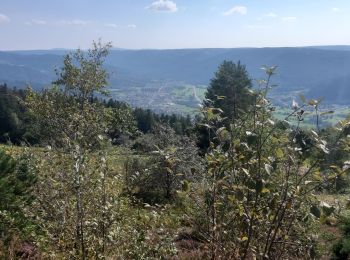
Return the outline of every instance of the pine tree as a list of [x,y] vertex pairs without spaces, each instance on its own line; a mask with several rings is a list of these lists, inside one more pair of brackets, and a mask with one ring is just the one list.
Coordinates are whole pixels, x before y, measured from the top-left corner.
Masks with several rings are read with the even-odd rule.
[[211,81],[205,96],[204,107],[211,107],[220,108],[223,112],[223,116],[228,118],[229,122],[239,117],[248,110],[252,103],[253,97],[249,90],[252,86],[252,82],[244,65],[239,62],[236,64],[231,61],[224,61],[219,67],[214,77]]

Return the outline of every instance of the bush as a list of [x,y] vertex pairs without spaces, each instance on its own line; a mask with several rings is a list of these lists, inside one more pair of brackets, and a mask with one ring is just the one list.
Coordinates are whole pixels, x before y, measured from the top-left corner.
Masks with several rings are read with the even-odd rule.
[[332,249],[332,253],[333,253],[332,259],[336,260],[349,259],[350,255],[350,217],[345,217],[347,218],[343,218],[341,222],[340,227],[343,237],[337,241],[334,245]]
[[191,181],[198,182],[202,176],[202,158],[199,157],[197,149],[194,142],[189,137],[176,135],[174,130],[166,125],[159,125],[153,134],[147,134],[138,139],[134,147],[143,153],[148,155],[135,157],[125,163],[126,175],[126,186],[131,193],[144,201],[148,203],[161,203],[172,200],[176,197],[176,190],[181,189]]
[[[318,114],[318,100],[303,100],[303,105],[294,104],[289,116],[284,121],[296,120],[298,126],[285,128],[275,123],[272,113],[275,109],[268,99],[269,83],[275,68],[266,68],[267,80],[260,81],[262,85],[253,95],[256,99],[251,109],[243,111],[239,118],[235,118],[228,122],[217,107],[204,107],[203,112],[207,121],[205,125],[211,133],[210,146],[206,155],[206,171],[203,183],[194,185],[188,194],[188,199],[195,209],[191,211],[193,224],[206,239],[213,259],[223,258],[258,259],[315,258],[315,243],[310,229],[314,220],[326,220],[334,209],[323,203],[318,208],[315,198],[315,190],[341,174],[338,168],[327,165],[325,159],[330,150],[339,143],[328,144],[318,129],[313,131],[307,136],[300,134],[300,125],[303,121],[305,108]],[[328,176],[321,175],[321,167],[333,171]],[[307,153],[311,144],[317,156],[312,157]],[[344,131],[340,127],[339,132]]]
[[36,180],[35,176],[31,173],[30,173],[28,168],[29,160],[28,156],[24,154],[17,161],[0,149],[0,242],[3,248],[0,247],[0,251],[4,251],[5,254],[9,254],[13,251],[16,252],[21,250],[21,243],[28,238],[30,233],[35,227],[31,221],[27,219],[23,211],[23,208],[31,204],[33,198],[31,190]]

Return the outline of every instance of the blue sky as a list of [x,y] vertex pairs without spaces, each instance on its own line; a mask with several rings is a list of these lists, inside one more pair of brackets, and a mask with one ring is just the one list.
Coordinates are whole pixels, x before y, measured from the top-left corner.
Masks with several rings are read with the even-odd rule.
[[115,47],[136,49],[151,48],[164,49],[171,48],[236,47],[296,46],[315,45],[350,45],[350,0],[344,0],[194,0],[58,0],[0,0],[0,50],[66,48],[89,47],[92,41],[100,38],[104,41],[111,41]]

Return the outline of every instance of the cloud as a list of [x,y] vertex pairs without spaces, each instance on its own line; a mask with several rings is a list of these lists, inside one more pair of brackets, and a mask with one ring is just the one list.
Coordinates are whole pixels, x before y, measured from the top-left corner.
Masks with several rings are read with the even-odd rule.
[[126,26],[131,29],[135,29],[138,27],[134,24],[130,24]]
[[74,20],[61,20],[56,23],[56,24],[63,25],[71,25],[84,26],[89,24],[93,22],[89,21],[88,21],[76,19]]
[[256,20],[261,21],[265,19],[273,19],[278,17],[278,16],[277,14],[273,12],[268,12],[270,13],[266,13],[257,18],[256,19]]
[[104,24],[105,27],[116,28],[120,27],[116,24],[110,23],[106,24]]
[[297,20],[297,17],[289,16],[291,17],[282,17],[282,21],[286,22],[293,21]]
[[45,25],[48,23],[46,21],[42,20],[32,19],[30,23],[36,25]]
[[272,12],[271,12],[264,14],[263,17],[276,18],[278,15]]
[[0,13],[0,23],[6,23],[10,21],[10,18],[9,17],[5,15]]
[[178,11],[178,9],[176,3],[172,1],[168,0],[158,0],[151,3],[151,5],[145,8],[148,9],[152,11],[161,12],[174,12]]
[[255,25],[251,24],[253,25],[246,25],[245,28],[251,30],[259,30],[264,29],[267,27],[260,25]]
[[227,11],[222,14],[225,16],[229,16],[235,14],[246,15],[247,13],[247,7],[243,6],[236,6]]
[[336,7],[334,7],[331,9],[333,10],[331,11],[336,13],[340,11],[340,9]]

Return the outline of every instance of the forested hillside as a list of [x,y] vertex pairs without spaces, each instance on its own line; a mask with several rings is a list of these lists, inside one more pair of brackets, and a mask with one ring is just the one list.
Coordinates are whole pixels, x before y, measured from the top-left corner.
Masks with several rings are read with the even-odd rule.
[[[348,46],[321,46],[319,47],[287,48],[247,48],[225,49],[191,49],[169,50],[134,50],[112,49],[104,65],[110,74],[109,88],[115,92],[115,98],[128,102],[135,106],[150,108],[165,112],[172,110],[183,112],[188,108],[196,107],[198,100],[191,95],[202,98],[203,86],[207,86],[217,66],[224,60],[240,61],[246,65],[252,79],[259,79],[264,75],[260,69],[262,65],[278,65],[279,70],[275,77],[275,81],[280,87],[274,91],[278,94],[283,95],[292,91],[301,90],[308,96],[316,98],[315,94],[319,93],[327,97],[325,103],[338,104],[349,104],[346,97],[349,93],[348,78],[350,63],[350,52]],[[40,89],[51,82],[54,78],[54,69],[59,68],[62,57],[69,50],[49,50],[44,51],[0,52],[0,81],[13,86],[22,87],[26,84],[31,84],[33,88]],[[189,89],[182,93],[178,93],[181,88]],[[334,95],[335,90],[339,90],[340,95]]]
[[[64,56],[51,86],[38,90],[29,87],[24,91],[2,84],[0,93],[0,258],[5,259],[319,259],[323,258],[346,259],[350,257],[349,242],[349,203],[346,199],[350,188],[349,136],[350,116],[333,127],[324,127],[321,123],[324,118],[335,112],[322,109],[322,99],[300,98],[292,101],[285,116],[281,120],[274,116],[278,108],[270,100],[269,93],[275,86],[276,75],[282,76],[283,71],[275,66],[263,66],[263,77],[254,85],[249,69],[244,63],[223,59],[216,68],[204,77],[211,77],[196,117],[162,114],[140,108],[136,108],[112,98],[108,91],[108,64],[115,52],[109,53],[111,45],[95,41],[91,50],[83,51],[79,50]],[[309,117],[313,117],[314,127],[305,128],[305,122]],[[151,76],[152,67],[144,72]],[[37,67],[43,66],[38,60]],[[141,67],[135,69],[139,74]]]

